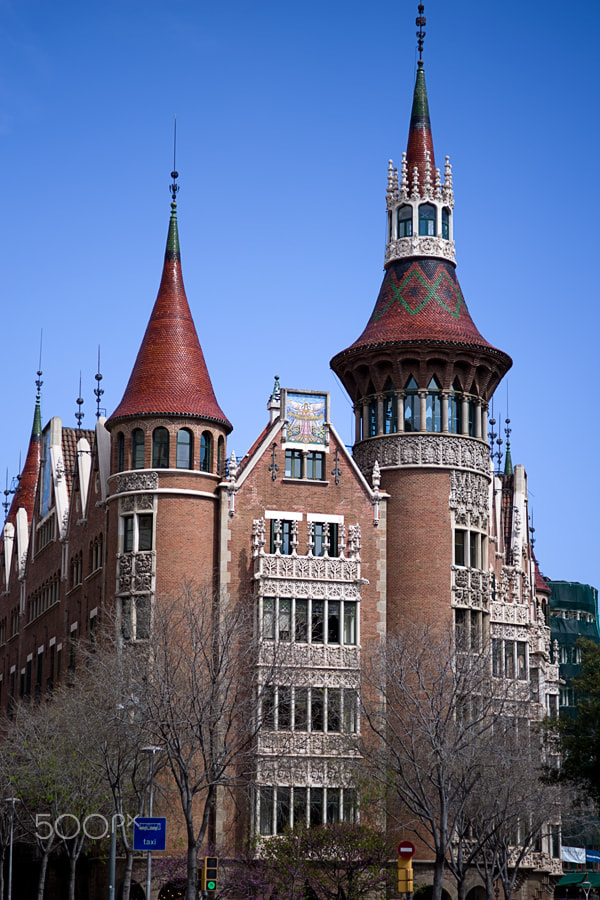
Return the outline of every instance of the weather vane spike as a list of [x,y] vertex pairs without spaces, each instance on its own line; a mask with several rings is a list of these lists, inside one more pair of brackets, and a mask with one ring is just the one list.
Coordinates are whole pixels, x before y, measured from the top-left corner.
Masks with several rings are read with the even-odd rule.
[[101,415],[101,409],[100,405],[102,394],[103,396],[104,391],[101,387],[101,382],[103,378],[100,369],[100,346],[98,346],[98,365],[97,372],[95,376],[95,379],[97,383],[94,393],[96,397],[97,406],[96,417],[98,420]]
[[81,430],[81,425],[84,415],[82,408],[84,401],[81,390],[82,379],[81,376],[81,372],[80,370],[79,385],[79,395],[76,401],[79,410],[75,413],[75,417],[77,421],[77,428]]
[[39,402],[41,394],[41,388],[44,382],[41,380],[42,372],[42,349],[43,329],[41,329],[40,336],[40,346],[39,363],[39,367],[37,373],[37,378],[35,382],[37,390],[37,394],[36,399]]
[[173,170],[171,173],[171,178],[174,180],[170,186],[170,190],[172,195],[172,208],[175,209],[176,205],[176,196],[179,189],[179,185],[175,182],[178,177],[178,173],[176,169],[176,115],[174,118],[174,155]]
[[426,33],[423,28],[426,24],[426,18],[424,15],[424,4],[420,3],[418,6],[418,15],[416,19],[416,24],[419,29],[417,33],[419,57],[419,67],[423,65],[422,57],[424,40]]

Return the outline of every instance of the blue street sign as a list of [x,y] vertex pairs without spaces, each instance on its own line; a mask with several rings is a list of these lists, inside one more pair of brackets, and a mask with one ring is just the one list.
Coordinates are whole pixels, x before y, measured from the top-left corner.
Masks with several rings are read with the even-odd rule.
[[166,844],[166,818],[162,817],[137,817],[134,821],[134,851],[156,851],[165,850]]

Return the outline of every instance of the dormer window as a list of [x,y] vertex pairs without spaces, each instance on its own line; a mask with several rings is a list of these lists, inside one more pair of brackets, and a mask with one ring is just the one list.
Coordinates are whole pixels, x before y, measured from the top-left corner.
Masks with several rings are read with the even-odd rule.
[[441,220],[442,228],[442,238],[446,240],[450,240],[450,211],[446,206],[442,210],[442,216]]
[[419,236],[436,236],[436,207],[432,204],[421,204],[419,207]]
[[397,217],[398,233],[398,238],[409,237],[413,235],[412,220],[413,211],[411,206],[406,205],[399,208]]
[[158,427],[153,431],[152,458],[152,468],[169,468],[169,435],[168,430],[164,427]]

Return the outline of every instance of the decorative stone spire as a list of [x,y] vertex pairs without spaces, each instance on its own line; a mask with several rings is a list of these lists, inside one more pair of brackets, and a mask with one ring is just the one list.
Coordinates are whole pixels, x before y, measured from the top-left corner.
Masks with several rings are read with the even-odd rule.
[[219,422],[230,432],[232,427],[217,402],[189,307],[183,283],[175,197],[179,187],[176,182],[177,172],[173,171],[171,212],[162,277],[156,301],[132,372],[122,400],[110,418],[109,423],[128,417],[159,415],[192,416]]

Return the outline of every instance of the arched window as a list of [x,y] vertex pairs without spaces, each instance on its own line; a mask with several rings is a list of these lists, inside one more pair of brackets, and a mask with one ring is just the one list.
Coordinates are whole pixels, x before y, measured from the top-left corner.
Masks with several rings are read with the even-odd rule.
[[455,382],[452,387],[449,400],[449,433],[462,434],[462,392],[459,384]]
[[450,211],[446,206],[442,210],[442,237],[447,240],[451,239],[450,238]]
[[413,211],[411,206],[406,205],[398,208],[397,221],[398,238],[405,237],[409,237],[413,235],[412,220]]
[[421,431],[420,412],[420,399],[418,395],[418,389],[414,377],[411,377],[406,387],[406,393],[404,405],[404,429],[406,432]]
[[419,236],[436,236],[436,207],[432,204],[421,204],[419,207]]
[[200,459],[200,470],[206,472],[210,472],[212,468],[212,436],[210,432],[206,431],[201,434]]
[[225,443],[224,439],[221,435],[218,440],[217,449],[217,474],[221,477],[225,475],[225,470],[224,466],[225,458]]
[[440,388],[434,376],[428,386],[428,392],[426,400],[426,430],[429,432],[440,432],[442,428],[441,419],[441,397]]
[[139,469],[144,468],[145,462],[145,436],[142,429],[136,428],[132,433],[131,466],[132,469]]
[[182,469],[188,469],[192,468],[193,457],[192,454],[192,434],[188,429],[185,428],[178,430],[176,442],[176,467]]
[[169,435],[168,430],[164,427],[158,427],[153,432],[152,455],[152,468],[169,468]]
[[391,380],[388,377],[384,390],[383,416],[384,420],[384,434],[396,433],[398,431],[397,408],[397,404],[394,386]]
[[388,213],[388,226],[387,230],[388,234],[388,242],[391,241],[393,236],[392,231],[392,213],[390,210]]
[[119,432],[117,439],[118,450],[117,469],[118,472],[122,472],[125,467],[125,441],[123,432]]

